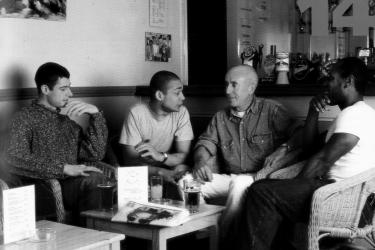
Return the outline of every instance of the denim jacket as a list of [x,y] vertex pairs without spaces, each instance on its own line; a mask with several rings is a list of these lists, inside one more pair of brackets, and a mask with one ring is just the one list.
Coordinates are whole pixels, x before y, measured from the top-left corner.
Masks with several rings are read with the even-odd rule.
[[220,162],[225,163],[220,166],[222,172],[234,174],[247,173],[254,173],[262,168],[265,158],[284,142],[288,140],[298,126],[297,122],[291,118],[283,106],[275,101],[254,97],[243,118],[236,117],[230,112],[230,108],[217,112],[212,119],[205,132],[200,136],[195,148],[202,146],[206,148],[212,156],[217,156]]

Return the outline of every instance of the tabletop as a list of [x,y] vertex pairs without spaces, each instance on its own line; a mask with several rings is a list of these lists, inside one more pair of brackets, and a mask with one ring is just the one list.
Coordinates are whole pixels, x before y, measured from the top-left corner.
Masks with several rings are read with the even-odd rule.
[[78,249],[82,250],[91,249],[97,249],[103,247],[108,246],[121,240],[126,237],[122,234],[112,233],[77,227],[49,221],[43,220],[37,222],[37,228],[50,228],[56,231],[56,238],[55,242],[43,243],[38,243],[32,242],[28,240],[24,240],[0,246],[0,250],[5,250],[24,249],[31,250],[48,249],[71,250]]

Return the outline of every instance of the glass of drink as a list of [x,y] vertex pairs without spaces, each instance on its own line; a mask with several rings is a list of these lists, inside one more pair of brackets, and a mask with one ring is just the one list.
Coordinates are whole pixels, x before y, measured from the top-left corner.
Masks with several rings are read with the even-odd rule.
[[199,211],[200,195],[201,188],[201,184],[199,181],[195,180],[184,180],[184,189],[185,201],[185,205],[189,210],[190,213],[195,213]]
[[152,202],[160,202],[162,201],[163,193],[163,181],[161,176],[152,176],[150,180],[150,193],[151,193],[150,197]]
[[101,205],[101,209],[106,210],[113,210],[114,188],[115,190],[116,183],[112,182],[104,182],[106,183],[98,184],[98,186],[97,186],[100,190]]

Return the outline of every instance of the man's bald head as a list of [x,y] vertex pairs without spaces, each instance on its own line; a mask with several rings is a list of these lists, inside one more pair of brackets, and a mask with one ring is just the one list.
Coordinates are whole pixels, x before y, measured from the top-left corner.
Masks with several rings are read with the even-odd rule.
[[238,78],[244,78],[248,84],[254,86],[254,91],[257,86],[258,80],[258,76],[254,68],[248,65],[239,65],[233,67],[228,70],[227,75]]
[[258,83],[258,77],[256,71],[251,66],[245,65],[239,65],[229,69],[225,77],[225,81],[227,86],[226,88],[226,92],[230,106],[234,109],[241,110],[245,108],[249,105]]

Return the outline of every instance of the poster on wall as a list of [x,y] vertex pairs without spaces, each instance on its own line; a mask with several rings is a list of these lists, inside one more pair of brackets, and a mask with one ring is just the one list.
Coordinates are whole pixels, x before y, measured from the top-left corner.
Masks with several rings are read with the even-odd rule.
[[66,21],[66,0],[0,0],[0,17],[11,18],[23,18],[40,19],[54,21]]
[[167,25],[167,0],[148,0],[150,1],[149,6],[150,22],[150,26],[161,27],[166,27]]
[[148,61],[169,62],[171,61],[171,34],[164,34],[160,33],[146,32],[145,35],[145,60]]

